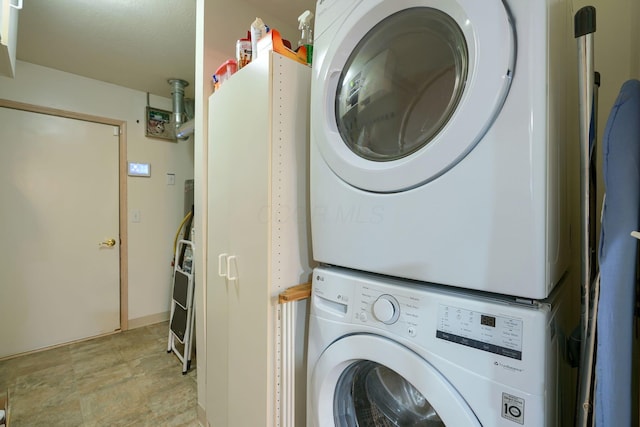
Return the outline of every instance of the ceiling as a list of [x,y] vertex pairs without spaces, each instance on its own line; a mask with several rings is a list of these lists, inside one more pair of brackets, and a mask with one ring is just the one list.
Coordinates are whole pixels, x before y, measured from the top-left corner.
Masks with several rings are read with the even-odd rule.
[[[99,80],[165,97],[170,97],[171,87],[166,81],[170,78],[180,78],[190,83],[185,92],[187,97],[193,97],[193,87],[195,80],[195,48],[196,0],[24,0],[24,6],[19,16],[17,54],[19,60]],[[296,22],[301,9],[314,7],[316,0],[234,0],[230,5],[242,2],[258,10],[277,10],[278,17],[287,22]],[[228,50],[228,46],[211,47],[215,50]]]

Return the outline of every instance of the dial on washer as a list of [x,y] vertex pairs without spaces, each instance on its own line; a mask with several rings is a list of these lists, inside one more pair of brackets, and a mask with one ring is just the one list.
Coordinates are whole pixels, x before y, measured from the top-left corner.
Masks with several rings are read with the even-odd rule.
[[384,323],[389,325],[394,323],[398,320],[400,313],[400,309],[398,301],[392,296],[387,294],[383,294],[373,303],[373,313],[376,319]]

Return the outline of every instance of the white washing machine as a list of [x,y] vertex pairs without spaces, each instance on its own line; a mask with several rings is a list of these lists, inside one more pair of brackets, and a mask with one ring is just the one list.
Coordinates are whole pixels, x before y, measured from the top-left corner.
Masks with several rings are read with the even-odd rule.
[[575,44],[572,33],[570,4],[563,0],[524,1],[520,0],[319,0],[316,11],[311,114],[311,221],[314,259],[324,263],[417,280],[538,299],[547,297],[567,268],[568,236],[565,147],[577,127],[568,111],[576,105],[574,91],[569,90],[576,81]]
[[545,303],[521,304],[514,299],[490,297],[478,292],[472,294],[448,287],[420,284],[334,267],[314,270],[309,336],[307,379],[307,427],[399,426],[460,427],[474,426],[497,427],[533,426],[548,427],[573,425],[576,373],[564,361],[565,328],[576,324],[563,308],[565,286],[560,286]]

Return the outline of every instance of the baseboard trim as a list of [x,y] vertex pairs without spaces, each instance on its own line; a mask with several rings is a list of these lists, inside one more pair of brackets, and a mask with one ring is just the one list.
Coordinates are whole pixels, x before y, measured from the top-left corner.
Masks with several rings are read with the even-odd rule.
[[199,404],[197,406],[197,414],[198,420],[201,426],[205,427],[209,427],[206,419],[206,413],[203,407]]
[[168,312],[164,312],[128,320],[128,329],[133,329],[142,327],[162,322],[169,320],[170,314],[169,310]]

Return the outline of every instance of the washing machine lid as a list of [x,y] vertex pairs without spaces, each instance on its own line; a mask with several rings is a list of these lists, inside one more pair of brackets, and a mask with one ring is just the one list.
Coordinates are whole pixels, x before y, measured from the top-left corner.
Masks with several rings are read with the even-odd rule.
[[314,73],[312,105],[314,139],[326,163],[344,181],[360,189],[376,192],[397,192],[413,188],[433,180],[451,168],[473,149],[494,121],[502,106],[509,88],[515,60],[515,44],[512,26],[502,1],[452,0],[407,0],[400,2],[379,1],[374,3],[362,3],[353,9],[333,35],[329,30],[322,38],[330,38],[327,51]]
[[481,425],[473,412],[459,393],[432,365],[412,351],[396,342],[380,336],[361,334],[348,336],[335,341],[323,352],[313,369],[310,386],[313,411],[310,415],[317,427],[354,427],[360,425],[423,425],[435,427],[446,426],[464,427]]

